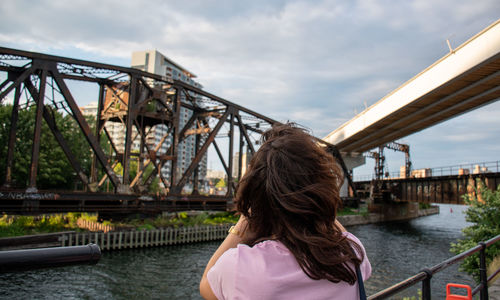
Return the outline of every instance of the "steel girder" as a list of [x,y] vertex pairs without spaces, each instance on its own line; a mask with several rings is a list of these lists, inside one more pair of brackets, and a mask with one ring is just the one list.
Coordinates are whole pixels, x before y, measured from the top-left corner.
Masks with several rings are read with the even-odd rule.
[[[244,153],[251,155],[255,152],[261,133],[279,122],[178,80],[129,68],[0,47],[0,102],[14,94],[8,147],[6,179],[1,190],[13,189],[12,182],[13,155],[17,126],[18,110],[32,106],[36,107],[36,115],[29,182],[26,192],[37,193],[37,176],[41,126],[43,118],[74,170],[76,177],[82,182],[85,191],[99,194],[106,182],[112,185],[112,193],[116,195],[137,195],[146,194],[155,177],[159,179],[165,188],[157,197],[166,197],[170,199],[182,199],[199,198],[199,184],[203,179],[200,173],[200,164],[210,146],[214,148],[227,175],[227,200],[232,199],[235,187],[235,180],[239,180],[246,167],[242,159]],[[77,124],[91,149],[92,155],[90,174],[85,174],[78,158],[71,151],[68,143],[55,125],[53,111],[60,111],[71,116]],[[98,102],[94,132],[77,105],[69,80],[95,83],[98,95],[91,96]],[[190,136],[194,136],[194,155],[179,167],[180,147]],[[114,139],[108,129],[108,124],[121,124],[125,131],[124,142]],[[339,161],[351,186],[352,181],[335,146],[318,139]],[[159,125],[164,129],[162,138],[152,143],[151,134]],[[131,176],[131,160],[137,163],[136,176]],[[233,162],[235,142],[240,154],[237,162]],[[109,149],[103,149],[101,142],[105,138],[109,143]],[[133,141],[140,141],[139,150],[133,148]],[[181,122],[181,112],[190,117]],[[163,171],[168,164],[170,175]],[[122,173],[117,172],[117,165],[121,165]]]

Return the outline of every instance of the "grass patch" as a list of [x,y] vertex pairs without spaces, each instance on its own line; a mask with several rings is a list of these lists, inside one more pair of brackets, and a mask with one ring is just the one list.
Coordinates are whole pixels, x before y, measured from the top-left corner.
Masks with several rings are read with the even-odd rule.
[[359,208],[355,208],[345,207],[337,212],[337,216],[354,215],[362,215],[364,216],[368,214],[368,208],[365,206],[360,206]]

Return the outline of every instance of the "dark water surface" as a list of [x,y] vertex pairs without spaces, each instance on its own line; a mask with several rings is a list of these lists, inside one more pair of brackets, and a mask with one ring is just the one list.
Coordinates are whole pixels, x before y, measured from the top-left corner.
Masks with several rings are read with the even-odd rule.
[[[196,244],[155,248],[126,250],[104,253],[99,263],[94,266],[77,266],[0,275],[0,299],[201,299],[198,294],[198,282],[208,260],[220,242],[209,242]],[[441,214],[425,217],[402,223],[355,226],[347,228],[362,241],[366,249],[373,268],[372,277],[365,283],[368,295],[372,294],[417,273],[421,269],[432,266],[452,256],[449,252],[449,245],[461,237],[461,230],[466,224],[462,211],[466,208],[461,206],[441,205]],[[464,283],[471,283],[470,277],[457,271],[459,266],[455,265],[432,277],[432,296],[436,299],[444,299],[446,282]],[[393,298],[399,299],[406,295],[416,295],[421,284],[414,288]]]

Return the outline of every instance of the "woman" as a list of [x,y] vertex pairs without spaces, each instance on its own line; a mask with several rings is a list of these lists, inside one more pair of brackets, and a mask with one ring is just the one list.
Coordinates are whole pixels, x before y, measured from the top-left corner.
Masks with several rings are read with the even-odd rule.
[[252,159],[246,173],[241,179],[236,195],[237,209],[241,216],[236,226],[232,227],[229,234],[213,255],[207,265],[200,284],[200,293],[206,299],[360,299],[355,268],[360,267],[363,279],[371,276],[371,267],[361,243],[356,237],[346,231],[336,219],[336,210],[340,203],[339,189],[343,182],[342,171],[332,157],[316,144],[313,138],[302,129],[287,124],[276,126],[263,134],[263,143]]

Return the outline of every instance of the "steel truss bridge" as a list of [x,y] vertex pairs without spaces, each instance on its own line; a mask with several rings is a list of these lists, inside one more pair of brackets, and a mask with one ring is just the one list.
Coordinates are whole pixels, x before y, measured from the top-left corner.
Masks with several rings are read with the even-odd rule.
[[[156,212],[169,210],[206,209],[226,210],[231,207],[236,184],[234,178],[238,181],[244,168],[241,154],[237,163],[238,174],[233,174],[233,153],[237,150],[251,154],[255,153],[261,133],[279,122],[178,80],[141,71],[136,69],[0,47],[0,101],[10,98],[13,103],[9,133],[6,160],[5,180],[0,187],[0,211],[11,213],[41,213],[71,211],[126,212]],[[71,165],[82,189],[69,191],[41,190],[37,187],[37,177],[39,168],[41,133],[44,120]],[[31,163],[26,187],[18,188],[12,178],[19,110],[29,108],[36,109],[32,139]],[[199,165],[210,146],[214,147],[227,176],[227,192],[225,196],[202,195],[198,189],[200,180]],[[78,126],[92,153],[91,170],[85,171],[80,160],[72,151],[70,145],[56,125],[54,114],[55,110],[71,116]],[[70,80],[95,84],[98,94],[94,96],[98,101],[95,130],[89,124],[78,107]],[[194,157],[181,173],[177,158],[181,155],[179,145],[189,136],[195,136]],[[117,145],[104,125],[110,122],[120,122],[125,128],[125,139],[123,145]],[[348,181],[352,190],[353,184],[340,155],[335,146],[318,139],[319,143],[335,156],[344,169]],[[167,127],[166,133],[157,144],[148,142],[148,133],[161,124]],[[152,194],[147,193],[155,177],[167,188],[163,193]],[[180,120],[181,108],[192,115],[184,125]],[[141,148],[138,153],[132,151],[132,142],[139,139]],[[135,177],[131,177],[131,163],[134,159],[138,163]],[[107,137],[112,151],[106,151],[100,143]],[[171,167],[169,176],[164,176],[160,170],[167,164]],[[102,192],[104,184],[111,184],[111,192]],[[160,149],[167,140],[170,145],[165,152]],[[150,165],[154,170],[148,174],[146,170]],[[120,173],[116,171],[119,164],[123,167]],[[186,193],[186,186],[192,188]],[[218,143],[223,137],[226,141]]]
[[[491,172],[485,173],[461,175],[454,175],[434,176],[419,178],[403,178],[376,180],[375,184],[379,185],[378,190],[380,194],[378,200],[382,202],[402,202],[415,201],[425,203],[464,204],[463,195],[477,195],[479,200],[481,196],[476,194],[482,189],[485,188],[495,191],[500,184],[500,172]],[[370,198],[373,187],[374,181],[357,181],[353,183],[358,196],[362,198]]]

